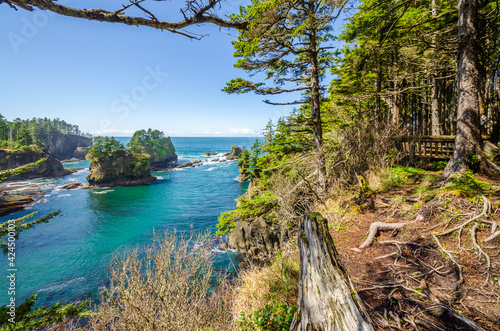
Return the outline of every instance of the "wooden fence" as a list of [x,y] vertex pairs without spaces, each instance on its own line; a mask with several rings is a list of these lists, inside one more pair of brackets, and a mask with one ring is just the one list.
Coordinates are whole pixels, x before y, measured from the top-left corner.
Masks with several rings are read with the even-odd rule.
[[[410,159],[417,157],[437,159],[447,159],[451,158],[453,151],[455,139],[455,136],[400,136],[398,138],[402,151],[409,155]],[[483,140],[488,140],[489,136],[483,136]]]

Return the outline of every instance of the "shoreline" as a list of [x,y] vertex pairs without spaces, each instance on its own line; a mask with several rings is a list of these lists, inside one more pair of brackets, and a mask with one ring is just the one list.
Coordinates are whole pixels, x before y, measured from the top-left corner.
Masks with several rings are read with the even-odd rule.
[[53,179],[67,176],[82,170],[86,168],[67,168],[62,176],[55,176],[39,177],[23,179],[6,180],[0,184],[0,217],[7,216],[16,212],[24,210],[43,199],[45,194],[44,189],[48,187],[31,185],[33,180],[48,179]]

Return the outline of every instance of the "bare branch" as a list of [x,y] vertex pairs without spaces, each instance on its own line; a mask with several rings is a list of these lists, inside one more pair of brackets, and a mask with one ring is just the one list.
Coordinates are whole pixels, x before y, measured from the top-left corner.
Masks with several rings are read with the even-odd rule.
[[[116,23],[120,23],[133,26],[146,26],[161,30],[166,30],[174,33],[178,33],[191,38],[200,39],[189,32],[180,32],[179,30],[189,26],[204,23],[211,23],[223,27],[243,29],[247,26],[248,22],[224,20],[213,14],[207,13],[218,4],[220,0],[210,0],[208,4],[202,7],[200,3],[192,1],[187,2],[188,10],[192,14],[177,22],[160,21],[149,11],[138,4],[143,1],[133,1],[130,5],[124,6],[120,9],[114,12],[107,11],[102,9],[79,9],[58,4],[50,0],[0,0],[0,3],[6,3],[12,7],[19,7],[29,11],[33,11],[35,7],[42,10],[48,10],[66,16],[104,22]],[[136,6],[152,17],[147,18],[124,15],[123,12],[132,6]]]
[[278,103],[270,102],[272,101],[266,99],[262,101],[266,103],[266,104],[275,105],[291,105],[304,104],[308,102],[302,101],[297,101],[286,103]]

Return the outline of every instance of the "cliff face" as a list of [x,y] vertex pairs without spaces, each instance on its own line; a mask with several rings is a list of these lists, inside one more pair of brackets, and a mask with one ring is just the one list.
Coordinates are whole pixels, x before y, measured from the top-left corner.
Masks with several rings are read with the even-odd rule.
[[234,145],[233,144],[230,152],[228,156],[227,154],[227,160],[231,160],[238,159],[239,155],[244,151],[239,147]]
[[258,255],[271,256],[276,250],[280,248],[282,243],[287,241],[289,237],[288,231],[280,226],[279,224],[271,222],[263,217],[248,217],[243,219],[240,219],[236,226],[230,234],[228,243],[230,247],[237,250],[242,253],[254,256]]
[[81,154],[74,154],[78,147],[91,147],[92,139],[90,138],[74,135],[59,134],[51,136],[49,140],[45,145],[47,149],[49,154],[60,160],[65,160],[70,159],[74,157],[80,158]]
[[0,170],[5,170],[12,169],[23,166],[30,163],[33,163],[43,158],[48,157],[47,161],[40,165],[31,169],[25,173],[12,177],[7,178],[7,180],[20,180],[37,178],[42,177],[55,177],[65,175],[67,173],[60,161],[42,151],[28,148],[16,150],[0,150]]
[[171,141],[170,137],[165,137],[162,131],[149,129],[147,130],[142,130],[136,131],[128,144],[132,152],[142,154],[148,154],[150,157],[150,165],[153,167],[165,167],[169,164],[178,160],[177,156],[175,153],[175,149]]
[[90,187],[101,187],[124,186],[144,185],[153,182],[157,178],[150,175],[149,155],[141,154],[136,154],[125,152],[115,158],[109,158],[104,160],[92,159],[90,163],[89,172],[87,179]]
[[73,157],[80,160],[85,160],[91,148],[92,147],[77,147],[73,154]]
[[158,167],[166,166],[167,165],[178,160],[178,157],[175,152],[175,149],[171,141],[170,137],[166,137],[161,139],[161,143],[158,147],[147,149],[146,153],[150,155],[150,162],[151,166]]

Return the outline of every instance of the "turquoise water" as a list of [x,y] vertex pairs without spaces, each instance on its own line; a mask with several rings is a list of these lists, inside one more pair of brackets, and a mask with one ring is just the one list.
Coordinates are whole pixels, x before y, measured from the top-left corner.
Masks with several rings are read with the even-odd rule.
[[[204,161],[203,166],[153,174],[160,177],[153,184],[142,186],[87,190],[61,190],[61,186],[70,182],[86,182],[85,177],[88,173],[88,161],[84,161],[64,164],[68,168],[87,168],[74,174],[57,179],[29,181],[33,185],[37,185],[46,193],[44,202],[38,202],[27,210],[0,218],[0,223],[38,210],[40,215],[45,215],[60,208],[61,214],[46,224],[41,224],[23,233],[16,242],[16,299],[18,303],[35,293],[39,293],[39,304],[52,304],[58,301],[66,302],[94,297],[100,288],[106,283],[109,263],[115,251],[134,248],[138,245],[150,243],[153,231],[177,230],[177,235],[186,235],[192,231],[197,232],[209,230],[215,234],[218,215],[223,211],[234,208],[236,198],[245,192],[248,184],[241,184],[234,179],[238,176],[236,161],[221,163],[208,162],[219,156],[205,157],[201,154],[205,152],[229,152],[233,144],[249,148],[256,138],[172,138],[180,163],[199,159]],[[7,304],[9,299],[7,277],[8,261],[6,256],[0,253],[0,305]],[[215,268],[231,268],[234,257],[232,252],[214,251]],[[126,143],[129,138],[119,138]]]

